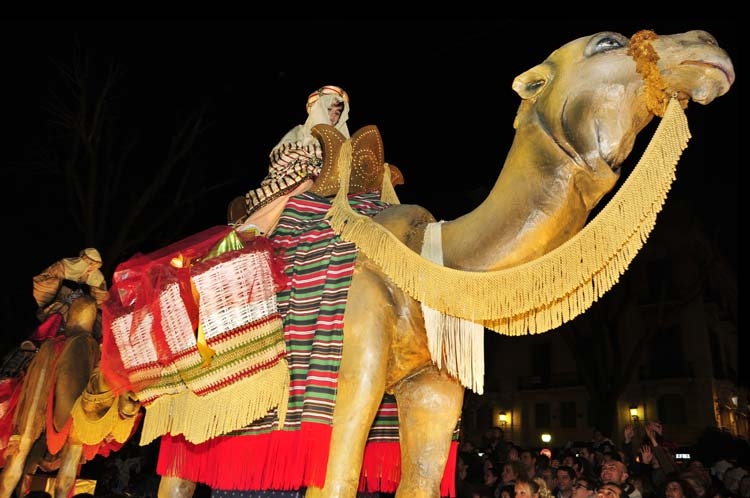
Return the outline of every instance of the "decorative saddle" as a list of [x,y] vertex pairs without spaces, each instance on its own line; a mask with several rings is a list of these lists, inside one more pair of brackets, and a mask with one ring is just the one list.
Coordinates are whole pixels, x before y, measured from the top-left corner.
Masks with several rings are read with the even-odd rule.
[[[351,136],[352,150],[352,162],[348,193],[356,194],[381,190],[385,168],[389,167],[392,186],[404,184],[404,177],[397,167],[384,162],[383,142],[378,129],[375,125],[368,125],[358,130]],[[340,186],[339,177],[338,161],[340,148],[347,138],[333,126],[320,124],[312,128],[313,135],[321,142],[323,149],[323,163],[321,170],[310,191],[324,197],[331,197],[336,195]],[[231,201],[228,207],[227,216],[228,224],[235,224],[246,216],[244,196],[238,196]]]
[[[369,125],[358,130],[351,136],[352,150],[352,159],[348,193],[357,194],[381,190],[384,172],[386,167],[390,168],[392,186],[404,184],[403,176],[397,167],[384,163],[383,142],[377,126]],[[342,144],[348,139],[334,127],[323,123],[312,128],[312,134],[321,142],[324,152],[324,160],[320,174],[314,183],[311,192],[324,197],[335,196],[339,189],[339,170],[338,166],[339,152]]]

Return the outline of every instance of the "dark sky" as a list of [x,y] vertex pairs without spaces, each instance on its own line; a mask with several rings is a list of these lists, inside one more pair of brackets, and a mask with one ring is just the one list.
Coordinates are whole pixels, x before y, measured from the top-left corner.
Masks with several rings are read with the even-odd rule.
[[739,170],[743,164],[742,141],[743,34],[739,22],[725,19],[624,19],[609,18],[578,20],[487,19],[427,20],[281,20],[219,19],[209,21],[151,19],[47,20],[9,19],[0,23],[4,133],[0,178],[5,190],[2,220],[6,235],[3,257],[9,276],[0,302],[3,320],[16,329],[12,334],[22,338],[29,319],[20,319],[14,311],[31,309],[31,277],[57,259],[74,255],[84,246],[61,202],[65,185],[38,168],[41,146],[50,139],[49,115],[43,107],[53,91],[62,92],[57,64],[71,61],[78,45],[98,62],[112,60],[126,70],[115,91],[120,123],[144,136],[138,164],[128,174],[146,186],[179,117],[202,103],[208,104],[211,126],[200,139],[195,151],[207,184],[226,184],[202,200],[183,231],[184,236],[224,222],[227,202],[257,185],[267,171],[267,152],[289,128],[304,121],[306,95],[326,83],[345,87],[351,98],[350,131],[375,123],[384,139],[386,160],[400,167],[407,181],[398,191],[402,202],[423,204],[439,218],[450,219],[472,209],[495,180],[513,137],[512,121],[520,100],[511,88],[512,78],[544,60],[557,47],[576,38],[610,29],[628,36],[646,27],[664,35],[702,28],[713,34],[734,60],[738,80],[728,94],[705,107],[692,103],[687,110],[693,138],[678,168],[678,176],[667,202],[680,200],[691,205],[699,219],[717,235],[727,256],[737,265]]

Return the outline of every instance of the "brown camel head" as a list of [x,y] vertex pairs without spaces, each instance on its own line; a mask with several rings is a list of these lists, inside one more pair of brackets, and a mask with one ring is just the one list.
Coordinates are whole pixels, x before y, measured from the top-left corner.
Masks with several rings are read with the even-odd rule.
[[69,307],[65,324],[65,334],[70,335],[78,333],[92,333],[97,315],[97,308],[96,301],[93,297],[86,295],[82,295],[74,300]]
[[[614,185],[618,177],[620,165],[631,151],[636,136],[654,116],[647,105],[644,78],[636,69],[636,62],[628,50],[631,40],[619,33],[602,32],[577,39],[556,50],[542,63],[517,76],[513,82],[513,88],[523,99],[514,124],[520,134],[527,127],[541,128],[557,149],[572,159],[576,187],[587,208],[591,209]],[[668,97],[677,97],[686,106],[689,98],[704,105],[728,91],[735,78],[731,60],[711,35],[703,31],[691,31],[681,34],[658,36],[649,41],[659,59],[654,62],[666,87],[662,89]]]

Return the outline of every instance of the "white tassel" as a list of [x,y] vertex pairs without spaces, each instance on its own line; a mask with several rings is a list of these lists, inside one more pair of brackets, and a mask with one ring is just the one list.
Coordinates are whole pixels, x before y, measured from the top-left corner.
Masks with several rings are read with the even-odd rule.
[[[460,318],[444,314],[422,303],[422,309],[431,357],[439,369],[444,367],[448,373],[459,380],[461,384],[479,394],[483,394],[484,368],[484,325]],[[441,222],[428,224],[425,231],[421,254],[425,258],[441,265],[443,264]]]

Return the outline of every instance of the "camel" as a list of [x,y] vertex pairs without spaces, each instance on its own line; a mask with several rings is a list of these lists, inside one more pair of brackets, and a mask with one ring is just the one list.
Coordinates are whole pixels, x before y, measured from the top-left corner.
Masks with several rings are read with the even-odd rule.
[[[522,99],[514,124],[516,134],[500,174],[487,199],[472,212],[442,224],[443,265],[472,273],[500,270],[530,262],[560,246],[583,228],[592,209],[618,182],[620,166],[632,150],[636,135],[655,117],[649,101],[649,89],[628,52],[629,39],[619,33],[603,32],[573,40],[553,52],[545,61],[514,78],[512,87]],[[345,342],[324,488],[308,487],[306,497],[353,498],[356,494],[367,435],[383,393],[394,393],[398,402],[402,474],[396,497],[438,497],[453,431],[461,412],[464,385],[435,365],[429,352],[421,304],[396,285],[371,258],[359,252],[349,293],[344,326]],[[701,30],[655,38],[651,43],[659,58],[656,66],[669,94],[686,107],[689,99],[705,105],[728,91],[735,79],[730,58],[711,35]],[[372,218],[414,251],[419,253],[426,224],[436,221],[425,209],[415,205],[394,205]],[[162,476],[159,498],[187,498],[194,492],[195,484],[175,476]]]
[[[95,457],[101,446],[106,450],[101,454],[108,454],[110,449],[118,449],[133,432],[141,404],[129,392],[117,397],[108,394],[109,390],[98,368],[100,354],[99,345],[92,335],[97,313],[97,304],[93,297],[84,295],[72,301],[65,320],[65,331],[63,335],[45,340],[31,362],[24,377],[22,390],[14,418],[15,438],[6,451],[6,463],[0,476],[0,497],[8,498],[18,486],[19,497],[26,494],[28,483],[21,480],[22,474],[33,474],[39,468],[48,471],[57,470],[54,488],[54,496],[67,497],[73,488],[81,463]],[[98,420],[104,420],[106,428],[98,428],[99,434],[85,433],[84,424],[96,425]],[[52,416],[48,418],[48,405],[50,399],[54,405],[49,410]],[[72,427],[73,418],[77,419],[78,427]]]
[[[522,100],[514,122],[516,135],[498,178],[487,199],[472,212],[442,224],[443,266],[468,272],[488,272],[517,267],[550,253],[583,229],[593,208],[618,182],[620,166],[632,150],[635,138],[659,110],[652,105],[653,76],[660,76],[666,87],[657,89],[678,100],[685,107],[690,99],[704,105],[727,92],[734,81],[734,69],[728,56],[711,35],[701,30],[655,38],[650,42],[658,55],[657,73],[644,76],[628,53],[629,39],[620,33],[604,32],[576,39],[553,52],[545,61],[514,78],[512,86]],[[396,497],[438,497],[453,432],[461,411],[464,387],[458,379],[436,366],[430,352],[421,304],[391,279],[376,262],[360,250],[355,266],[345,315],[343,356],[338,374],[338,390],[324,487],[308,487],[306,497],[353,498],[356,494],[368,431],[384,393],[395,394],[399,407],[401,478]],[[421,249],[426,226],[436,220],[426,209],[415,205],[393,205],[372,218],[418,254]],[[57,392],[54,423],[60,430],[87,383],[92,392],[109,390],[100,376],[88,379],[95,363],[92,359],[82,370],[78,364],[69,384],[59,384],[65,391]],[[7,498],[15,486],[32,445],[42,431],[23,421],[18,453],[9,457],[0,482],[0,498]],[[79,443],[70,440],[62,451],[65,458],[55,496],[67,495],[82,451]],[[163,476],[159,488],[159,498],[188,498],[195,492],[195,483],[175,476]],[[137,401],[126,398],[128,414],[137,412]],[[103,411],[107,406],[88,406],[91,413]],[[66,369],[64,359],[58,369]]]

